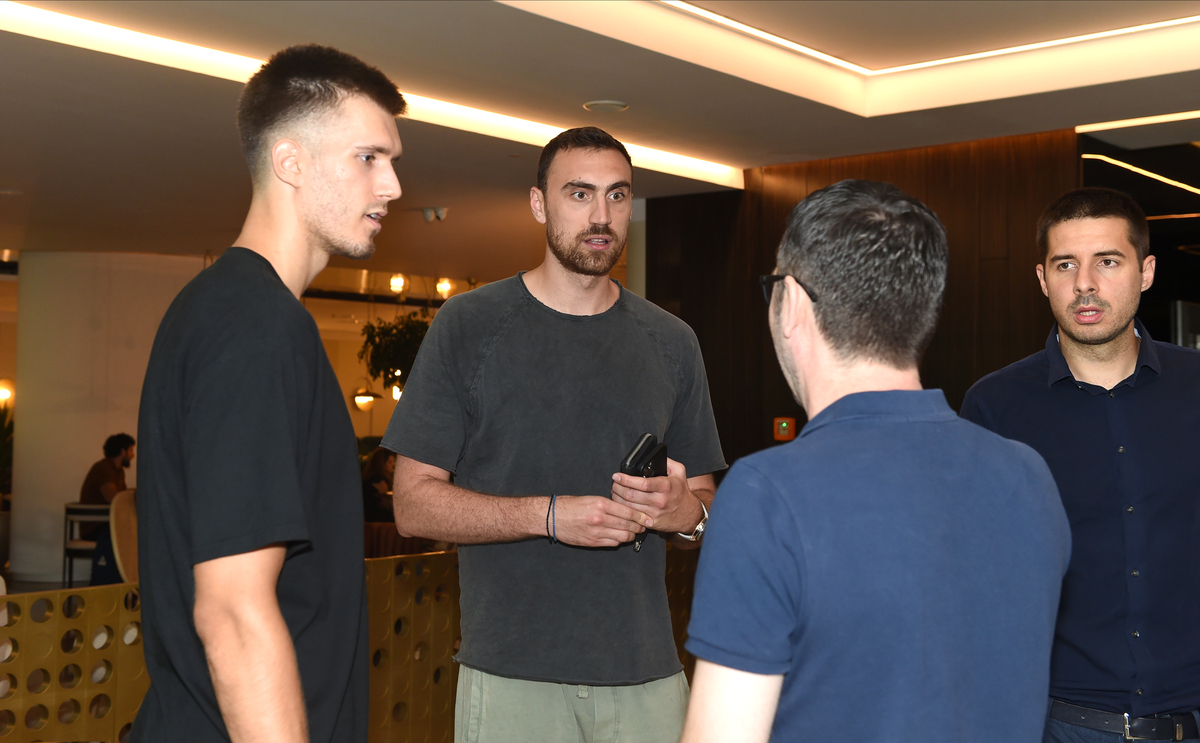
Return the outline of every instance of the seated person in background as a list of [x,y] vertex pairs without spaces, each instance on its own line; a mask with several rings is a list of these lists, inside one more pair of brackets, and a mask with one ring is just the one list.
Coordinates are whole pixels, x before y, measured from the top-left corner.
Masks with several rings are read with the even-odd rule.
[[391,493],[396,461],[396,453],[377,447],[369,457],[362,473],[362,485],[365,521],[390,523],[394,522]]
[[[124,470],[130,466],[135,455],[135,439],[128,434],[118,433],[107,438],[103,446],[104,458],[96,462],[89,471],[81,488],[80,503],[99,504],[111,503],[116,494],[127,489]],[[113,553],[110,533],[106,525],[90,524],[80,527],[80,538],[95,540],[97,544],[93,559],[91,585],[104,585],[122,582]]]

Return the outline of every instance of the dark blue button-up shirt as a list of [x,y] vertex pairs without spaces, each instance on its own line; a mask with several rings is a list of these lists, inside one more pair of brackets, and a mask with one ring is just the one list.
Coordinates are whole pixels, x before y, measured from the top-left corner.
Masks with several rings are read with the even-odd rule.
[[1051,696],[1071,703],[1141,716],[1200,708],[1200,456],[1200,352],[1152,340],[1139,321],[1134,326],[1142,340],[1134,374],[1110,390],[1075,380],[1060,349],[1056,327],[1051,332],[1044,350],[982,379],[967,392],[961,415],[1006,437],[1027,443],[1044,457],[1054,475],[1072,527],[1073,553],[1063,590],[1052,661]]

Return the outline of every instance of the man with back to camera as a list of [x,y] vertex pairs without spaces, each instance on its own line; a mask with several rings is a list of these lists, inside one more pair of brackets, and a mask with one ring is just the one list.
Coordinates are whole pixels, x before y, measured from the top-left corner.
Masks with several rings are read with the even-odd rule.
[[297,299],[331,256],[369,257],[388,203],[401,195],[393,164],[402,151],[394,117],[404,111],[405,100],[382,72],[328,46],[297,46],[276,53],[247,83],[239,103],[238,127],[253,183],[252,203],[235,246],[181,290],[160,325],[144,382],[139,428],[143,444],[139,517],[140,572],[150,687],[133,726],[132,741],[366,741],[367,720],[367,622],[363,565],[363,513],[356,443],[347,408],[312,317]]
[[924,205],[888,184],[846,180],[811,194],[794,208],[778,251],[776,273],[762,278],[775,350],[790,387],[811,418],[794,442],[742,458],[724,479],[698,569],[687,647],[698,658],[684,741],[796,741],[830,737],[850,741],[926,740],[1034,743],[1041,738],[1055,613],[1070,550],[1068,525],[1050,473],[1036,452],[958,419],[939,390],[922,390],[917,366],[936,324],[945,283],[948,247],[942,225]]
[[1135,317],[1141,295],[1154,280],[1155,258],[1149,254],[1149,228],[1140,206],[1125,194],[1107,189],[1085,188],[1068,193],[1050,205],[1037,222],[1037,242],[1044,261],[1035,268],[1055,320],[1044,350],[979,380],[966,395],[961,415],[1002,435],[1030,445],[1047,459],[1071,522],[1074,550],[1063,590],[1051,666],[1051,704],[1045,741],[1190,740],[1200,738],[1196,725],[1200,700],[1200,497],[1193,462],[1195,432],[1200,430],[1200,352],[1153,340]]
[[[135,438],[125,433],[118,433],[108,437],[103,444],[104,457],[90,468],[81,487],[80,502],[86,504],[111,504],[117,493],[126,490],[125,470],[130,466],[135,455]],[[96,540],[91,573],[90,585],[94,586],[121,583],[121,577],[115,558],[110,532],[107,525],[87,524],[80,527],[80,539]]]
[[[702,533],[713,491],[712,472],[724,467],[696,336],[683,322],[621,287],[607,276],[625,246],[631,213],[631,160],[622,144],[598,128],[565,130],[544,147],[530,201],[534,219],[546,226],[547,248],[541,266],[451,299],[436,315],[381,445],[397,452],[394,511],[400,533],[459,543],[462,632],[455,741],[533,743],[569,740],[650,743],[679,739],[688,690],[673,638],[665,585],[665,542],[689,545]],[[669,446],[668,476],[649,478],[614,475],[627,451],[648,431]],[[636,534],[646,536],[639,552],[631,543]]]

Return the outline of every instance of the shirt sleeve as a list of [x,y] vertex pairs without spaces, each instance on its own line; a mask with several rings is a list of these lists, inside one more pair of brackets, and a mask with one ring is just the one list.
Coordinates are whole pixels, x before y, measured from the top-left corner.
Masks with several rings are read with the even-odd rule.
[[297,459],[297,419],[311,403],[314,372],[306,345],[295,345],[296,335],[285,330],[242,329],[229,335],[216,357],[200,362],[188,375],[182,442],[184,479],[192,543],[191,554],[193,564],[217,558],[252,551],[271,544],[307,541],[309,537],[300,492]]
[[461,325],[454,302],[449,302],[438,312],[424,338],[407,382],[381,442],[381,446],[398,454],[453,473],[456,469],[465,447],[469,420],[468,380],[463,378],[471,372],[462,357],[471,345],[456,329]]
[[664,435],[670,457],[684,464],[690,477],[711,473],[726,468],[716,424],[702,354],[695,336],[689,329],[688,341],[682,361],[680,388],[670,426]]
[[783,674],[790,668],[794,640],[804,629],[802,621],[804,560],[800,533],[776,486],[753,467],[736,463],[721,485],[716,499],[698,564],[687,648],[694,655],[720,665],[757,674]]

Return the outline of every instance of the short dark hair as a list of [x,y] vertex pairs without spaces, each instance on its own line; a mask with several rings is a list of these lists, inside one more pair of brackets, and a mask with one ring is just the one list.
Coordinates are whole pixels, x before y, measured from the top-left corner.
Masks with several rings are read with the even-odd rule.
[[565,130],[548,142],[543,149],[539,160],[537,176],[537,187],[544,194],[546,193],[548,172],[552,161],[559,151],[573,149],[612,150],[620,153],[633,168],[631,158],[623,144],[602,129],[590,126]]
[[948,250],[944,227],[928,207],[891,184],[859,180],[844,180],[811,194],[794,207],[777,253],[778,272],[795,276],[819,298],[812,306],[819,330],[842,360],[872,359],[903,370],[917,365],[933,333],[940,310],[946,279]]
[[357,95],[366,97],[394,116],[402,115],[408,106],[398,88],[384,73],[353,56],[330,47],[311,44],[290,47],[274,54],[247,82],[239,102],[237,120],[243,153],[253,175],[258,176],[269,135],[282,124],[335,109],[346,96]]
[[1064,222],[1082,219],[1095,219],[1111,217],[1124,219],[1128,227],[1128,241],[1137,250],[1139,265],[1149,254],[1149,227],[1143,210],[1135,200],[1126,194],[1113,189],[1094,187],[1075,189],[1060,197],[1047,207],[1038,220],[1036,238],[1042,259],[1049,255],[1048,234],[1053,227]]
[[135,445],[135,439],[131,436],[125,433],[119,433],[108,437],[104,443],[103,448],[104,454],[106,458],[113,458],[118,456],[127,449]]

